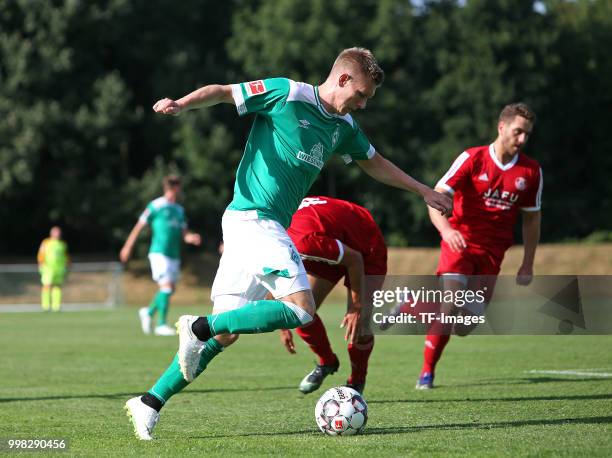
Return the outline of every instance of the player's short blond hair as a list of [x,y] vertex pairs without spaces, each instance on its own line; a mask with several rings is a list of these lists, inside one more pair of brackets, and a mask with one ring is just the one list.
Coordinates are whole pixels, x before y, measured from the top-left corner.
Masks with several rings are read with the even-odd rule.
[[499,117],[498,122],[505,122],[512,121],[516,116],[520,116],[526,119],[532,123],[535,123],[536,117],[535,113],[524,103],[518,102],[520,103],[513,103],[505,106],[500,113]]
[[375,57],[371,51],[365,48],[359,47],[346,48],[339,54],[334,63],[333,67],[346,64],[352,64],[354,65],[363,72],[363,74],[371,78],[378,87],[384,82],[384,72],[378,63]]
[[164,177],[162,183],[164,191],[165,190],[176,187],[181,186],[181,178],[177,175],[169,175]]

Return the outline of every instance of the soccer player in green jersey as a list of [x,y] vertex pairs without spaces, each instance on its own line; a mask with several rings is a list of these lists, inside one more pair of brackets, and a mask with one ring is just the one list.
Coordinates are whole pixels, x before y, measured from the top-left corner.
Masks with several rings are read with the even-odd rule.
[[[137,437],[149,441],[163,404],[198,376],[212,359],[242,333],[255,333],[294,328],[309,323],[317,310],[303,264],[286,231],[292,216],[327,160],[338,154],[348,163],[354,160],[365,172],[383,183],[420,194],[427,204],[445,214],[452,208],[452,200],[410,177],[375,150],[350,113],[364,108],[383,80],[384,74],[371,52],[362,48],[349,48],[339,54],[325,82],[318,87],[280,77],[229,85],[207,85],[177,100],[166,98],[154,103],[154,112],[175,116],[184,111],[224,103],[235,104],[239,115],[254,114],[254,121],[236,176],[233,199],[222,218],[224,250],[212,289],[213,314],[207,317],[181,316],[177,325],[179,336],[179,350],[169,367],[145,396],[129,399],[125,408],[132,420]],[[345,325],[350,335],[359,322],[356,313]],[[269,293],[273,300],[265,299]]]
[[39,248],[37,256],[42,287],[41,296],[41,306],[44,311],[59,311],[61,306],[62,288],[70,261],[66,243],[62,239],[62,229],[58,226],[53,226],[50,231],[50,237],[43,240]]
[[179,177],[171,175],[164,178],[163,183],[164,195],[150,202],[131,231],[120,253],[120,260],[125,263],[129,260],[136,240],[144,227],[148,224],[152,230],[152,238],[148,256],[151,268],[153,280],[160,286],[149,307],[144,307],[139,310],[139,315],[143,332],[147,335],[151,333],[153,315],[158,312],[158,323],[154,330],[155,335],[166,336],[175,335],[174,329],[167,324],[167,315],[171,296],[175,290],[180,271],[180,251],[181,241],[193,245],[200,246],[201,238],[199,234],[188,231],[183,207],[177,203],[181,188],[181,182]]

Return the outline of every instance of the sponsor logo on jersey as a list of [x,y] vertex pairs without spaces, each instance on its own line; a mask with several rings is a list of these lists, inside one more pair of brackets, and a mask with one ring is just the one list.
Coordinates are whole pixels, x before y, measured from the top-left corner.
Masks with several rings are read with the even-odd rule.
[[312,205],[318,205],[325,204],[329,201],[316,198],[315,198],[308,197],[303,199],[298,208],[298,210],[304,208],[306,208]]
[[482,174],[478,177],[479,182],[480,181],[485,181],[485,182],[489,181],[489,179],[487,174],[486,172]]
[[309,129],[311,123],[307,120],[305,119],[301,119],[297,122],[299,122],[299,126],[300,128]]
[[517,179],[516,177],[515,184],[516,188],[521,191],[526,189],[527,185],[526,179],[523,177],[518,177]]
[[258,81],[254,81],[246,83],[245,87],[248,95],[250,97],[258,94],[265,93],[267,89],[266,89],[264,81],[260,80],[256,80]]
[[309,153],[306,153],[302,151],[298,151],[297,158],[316,167],[320,170],[324,164],[323,157],[324,149],[323,144],[319,142],[312,147]]
[[515,202],[519,199],[519,194],[497,189],[493,190],[494,189],[490,188],[482,195],[485,201],[485,205],[489,207],[493,207],[498,208],[504,210],[510,210]]

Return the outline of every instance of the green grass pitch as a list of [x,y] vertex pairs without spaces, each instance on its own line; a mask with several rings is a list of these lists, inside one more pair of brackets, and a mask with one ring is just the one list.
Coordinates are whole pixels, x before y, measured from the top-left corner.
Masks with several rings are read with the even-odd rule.
[[[418,336],[379,336],[372,357],[365,397],[369,405],[369,423],[363,435],[351,437],[327,437],[317,431],[312,412],[320,391],[304,397],[297,390],[297,384],[313,366],[314,357],[300,341],[297,356],[286,353],[276,333],[244,337],[212,362],[207,371],[164,408],[152,443],[137,442],[122,406],[127,399],[148,389],[171,360],[177,348],[177,338],[143,336],[140,332],[136,309],[126,308],[114,311],[78,312],[55,314],[0,314],[0,438],[69,438],[70,454],[120,456],[246,455],[319,456],[375,455],[612,456],[612,378],[528,373],[532,370],[593,370],[600,373],[612,373],[612,336],[478,336],[451,339],[438,370],[435,391],[415,391],[414,385],[421,362],[423,338]],[[326,380],[324,388],[343,384],[348,374],[349,362],[339,325],[342,307],[325,304],[321,311],[335,349],[341,360],[341,370]],[[172,318],[184,313],[208,310],[172,307]]]

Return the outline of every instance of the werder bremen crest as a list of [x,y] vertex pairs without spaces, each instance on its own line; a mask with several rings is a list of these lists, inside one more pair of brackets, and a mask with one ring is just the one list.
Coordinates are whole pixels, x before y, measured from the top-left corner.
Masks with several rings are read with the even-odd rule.
[[312,147],[310,151],[310,155],[319,160],[322,161],[324,150],[323,144],[319,142]]
[[324,151],[324,147],[322,143],[318,142],[311,149],[308,154],[302,151],[298,151],[297,157],[298,159],[308,163],[318,168],[318,169],[322,169],[324,163],[323,159]]
[[338,141],[340,133],[340,129],[339,125],[336,125],[336,128],[332,136],[331,140],[332,148],[336,148],[335,147]]

